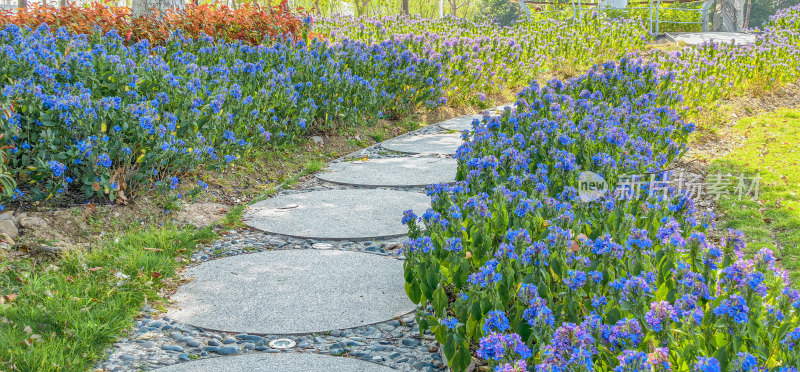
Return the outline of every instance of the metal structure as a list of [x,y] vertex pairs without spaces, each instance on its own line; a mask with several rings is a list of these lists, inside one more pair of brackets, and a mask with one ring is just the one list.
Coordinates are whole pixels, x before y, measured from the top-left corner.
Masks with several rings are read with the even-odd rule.
[[[703,33],[709,31],[710,15],[710,10],[715,0],[641,0],[628,3],[626,7],[622,8],[608,7],[603,7],[599,1],[587,0],[569,0],[569,3],[565,2],[559,3],[551,1],[531,0],[517,0],[522,10],[530,20],[532,13],[529,5],[539,6],[569,5],[569,9],[551,10],[540,10],[535,13],[560,13],[571,11],[573,18],[582,19],[585,10],[591,9],[593,11],[629,11],[634,9],[645,10],[649,10],[648,24],[650,33],[655,34],[659,33],[660,25],[665,23],[674,24],[697,24],[701,25]],[[662,10],[671,10],[691,12],[700,12],[702,19],[698,22],[666,21],[660,19],[660,14]],[[676,7],[677,4],[702,3],[699,9]],[[630,7],[630,5],[639,5],[636,7]]]

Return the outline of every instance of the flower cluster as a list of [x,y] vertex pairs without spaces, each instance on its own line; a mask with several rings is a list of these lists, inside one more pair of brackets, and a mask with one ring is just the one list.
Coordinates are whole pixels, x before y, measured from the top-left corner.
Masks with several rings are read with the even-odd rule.
[[[532,85],[519,93],[515,108],[507,108],[503,114],[474,122],[467,141],[457,152],[459,181],[452,185],[438,185],[428,188],[433,201],[425,231],[415,226],[409,233],[411,241],[430,240],[429,250],[408,250],[404,264],[407,293],[413,302],[458,319],[456,328],[440,324],[437,317],[419,311],[421,329],[429,329],[443,345],[450,367],[458,371],[466,369],[470,347],[480,343],[479,356],[501,371],[523,359],[531,371],[662,371],[676,369],[702,371],[776,369],[795,365],[799,360],[800,296],[788,287],[786,276],[768,249],[747,260],[742,233],[709,234],[711,216],[701,216],[685,193],[667,186],[661,194],[648,189],[633,196],[615,187],[591,202],[580,198],[580,172],[593,171],[614,186],[624,174],[663,173],[687,150],[686,142],[695,125],[683,121],[675,108],[682,104],[681,95],[672,89],[676,77],[660,72],[658,65],[623,59],[618,63],[600,64],[578,78]],[[531,349],[530,357],[507,352],[519,337]],[[458,239],[458,249],[447,249],[451,239]]]

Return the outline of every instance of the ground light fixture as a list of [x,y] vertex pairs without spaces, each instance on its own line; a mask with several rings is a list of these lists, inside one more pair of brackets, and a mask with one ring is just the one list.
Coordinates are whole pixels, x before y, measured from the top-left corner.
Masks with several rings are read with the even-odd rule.
[[272,348],[275,349],[288,349],[292,348],[296,346],[296,342],[294,340],[283,338],[279,339],[277,339],[270,341],[268,345]]

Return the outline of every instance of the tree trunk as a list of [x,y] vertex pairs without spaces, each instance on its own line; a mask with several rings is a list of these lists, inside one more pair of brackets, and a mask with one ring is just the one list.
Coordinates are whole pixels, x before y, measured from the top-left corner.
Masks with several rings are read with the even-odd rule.
[[453,17],[457,17],[457,8],[458,10],[457,4],[457,0],[452,0],[450,4]]
[[133,0],[132,9],[132,13],[134,17],[142,16],[150,13],[156,11],[162,14],[166,10],[171,8],[182,9],[186,8],[184,0]]
[[355,0],[354,3],[356,7],[356,16],[363,16],[367,9],[370,2],[370,0]]
[[402,0],[402,13],[405,15],[409,15],[409,0]]
[[18,8],[26,8],[27,6],[27,0],[18,0]]

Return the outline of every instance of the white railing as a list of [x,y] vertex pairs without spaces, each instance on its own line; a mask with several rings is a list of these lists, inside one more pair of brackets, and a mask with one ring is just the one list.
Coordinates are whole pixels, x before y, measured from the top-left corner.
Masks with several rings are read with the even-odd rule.
[[[703,32],[708,32],[710,20],[710,11],[714,0],[641,0],[629,3],[624,7],[602,6],[599,1],[591,0],[572,0],[560,2],[556,2],[544,0],[517,0],[525,15],[530,19],[532,15],[529,5],[534,5],[535,7],[546,6],[561,6],[568,7],[567,9],[553,10],[538,10],[534,9],[537,14],[544,13],[555,13],[572,12],[572,17],[580,20],[585,12],[589,10],[601,12],[606,11],[625,11],[640,10],[649,11],[648,22],[650,34],[655,34],[660,33],[660,24],[700,24]],[[686,21],[672,21],[662,20],[660,17],[662,10],[668,10],[688,12],[699,12],[701,16],[701,20],[696,22]],[[672,4],[703,4],[698,8],[689,8],[664,6]],[[635,7],[630,7],[630,5],[639,5]]]

